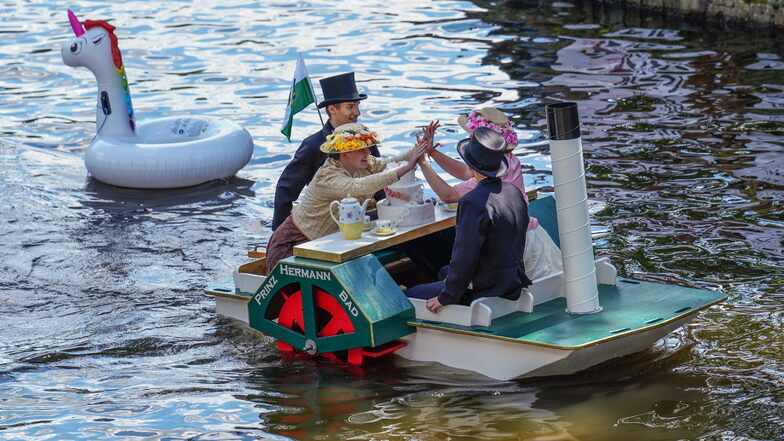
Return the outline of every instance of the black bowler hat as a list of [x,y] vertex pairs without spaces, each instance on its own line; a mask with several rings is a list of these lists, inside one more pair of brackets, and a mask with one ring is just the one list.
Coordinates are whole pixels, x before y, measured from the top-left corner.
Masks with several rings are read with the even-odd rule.
[[505,156],[507,144],[503,136],[488,127],[479,127],[473,132],[473,136],[457,143],[457,151],[467,165],[482,175],[489,177],[502,177],[508,172],[508,162]]
[[354,72],[350,72],[326,78],[320,80],[321,89],[325,99],[316,106],[322,109],[328,105],[344,102],[349,102],[367,99],[367,95],[358,93],[354,77]]

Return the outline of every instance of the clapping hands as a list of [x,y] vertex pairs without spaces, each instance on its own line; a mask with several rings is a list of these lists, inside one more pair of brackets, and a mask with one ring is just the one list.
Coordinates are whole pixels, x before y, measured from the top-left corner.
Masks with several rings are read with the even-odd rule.
[[436,145],[434,145],[434,139],[435,133],[440,126],[440,121],[436,120],[437,121],[433,121],[425,127],[423,129],[423,135],[424,139],[428,141],[428,154],[432,154],[435,149]]
[[[431,156],[437,145],[434,145],[434,136],[436,131],[440,125],[440,121],[432,121],[431,123],[424,127],[422,132],[422,136],[416,134],[417,144],[424,143],[426,147],[425,153]],[[424,155],[420,161],[421,163],[424,159]]]
[[420,138],[418,134],[416,144],[406,165],[406,171],[413,170],[418,162],[422,159],[427,152],[429,147],[426,140]]

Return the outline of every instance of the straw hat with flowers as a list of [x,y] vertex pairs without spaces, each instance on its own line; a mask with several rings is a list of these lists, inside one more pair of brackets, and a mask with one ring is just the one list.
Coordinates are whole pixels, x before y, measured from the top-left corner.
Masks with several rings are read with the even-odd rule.
[[343,153],[358,150],[380,144],[382,139],[377,133],[368,129],[363,124],[357,123],[349,123],[338,126],[334,132],[326,137],[326,142],[321,145],[320,150],[326,154]]
[[507,143],[507,149],[511,150],[517,145],[518,139],[511,122],[503,112],[495,108],[489,107],[485,107],[481,109],[472,111],[469,115],[460,115],[457,121],[460,126],[469,133],[473,133],[479,127],[487,127],[492,129],[502,135]]

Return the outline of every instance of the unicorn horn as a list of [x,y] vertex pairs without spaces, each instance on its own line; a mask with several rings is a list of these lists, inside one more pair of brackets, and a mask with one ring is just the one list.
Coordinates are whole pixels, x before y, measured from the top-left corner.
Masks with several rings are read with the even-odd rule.
[[78,19],[72,11],[68,8],[68,15],[69,21],[74,32],[76,37],[79,37],[85,33],[85,31],[82,25]]

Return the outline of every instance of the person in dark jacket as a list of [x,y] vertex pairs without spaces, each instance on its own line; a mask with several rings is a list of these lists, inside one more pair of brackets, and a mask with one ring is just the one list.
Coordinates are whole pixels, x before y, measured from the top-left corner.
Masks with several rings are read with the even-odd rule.
[[[297,200],[302,190],[312,179],[327,157],[320,149],[321,145],[326,141],[326,136],[333,133],[334,128],[349,123],[356,123],[360,114],[359,107],[360,101],[366,99],[367,95],[358,93],[353,71],[319,80],[325,100],[317,104],[319,108],[326,108],[329,118],[322,129],[303,140],[290,163],[286,166],[279,179],[276,186],[272,231],[276,230],[291,213],[293,202]],[[373,156],[380,157],[377,146],[371,146],[370,152]]]
[[480,127],[475,130],[472,137],[459,141],[457,151],[479,181],[475,188],[460,198],[458,205],[454,245],[445,280],[414,286],[406,291],[406,295],[413,298],[428,299],[427,308],[434,313],[444,305],[457,304],[467,305],[477,298],[498,296],[512,300],[519,298],[522,288],[531,284],[525,273],[523,261],[526,232],[529,219],[525,200],[521,192],[513,185],[500,179],[509,170],[505,156],[506,142],[502,136],[490,128]]

